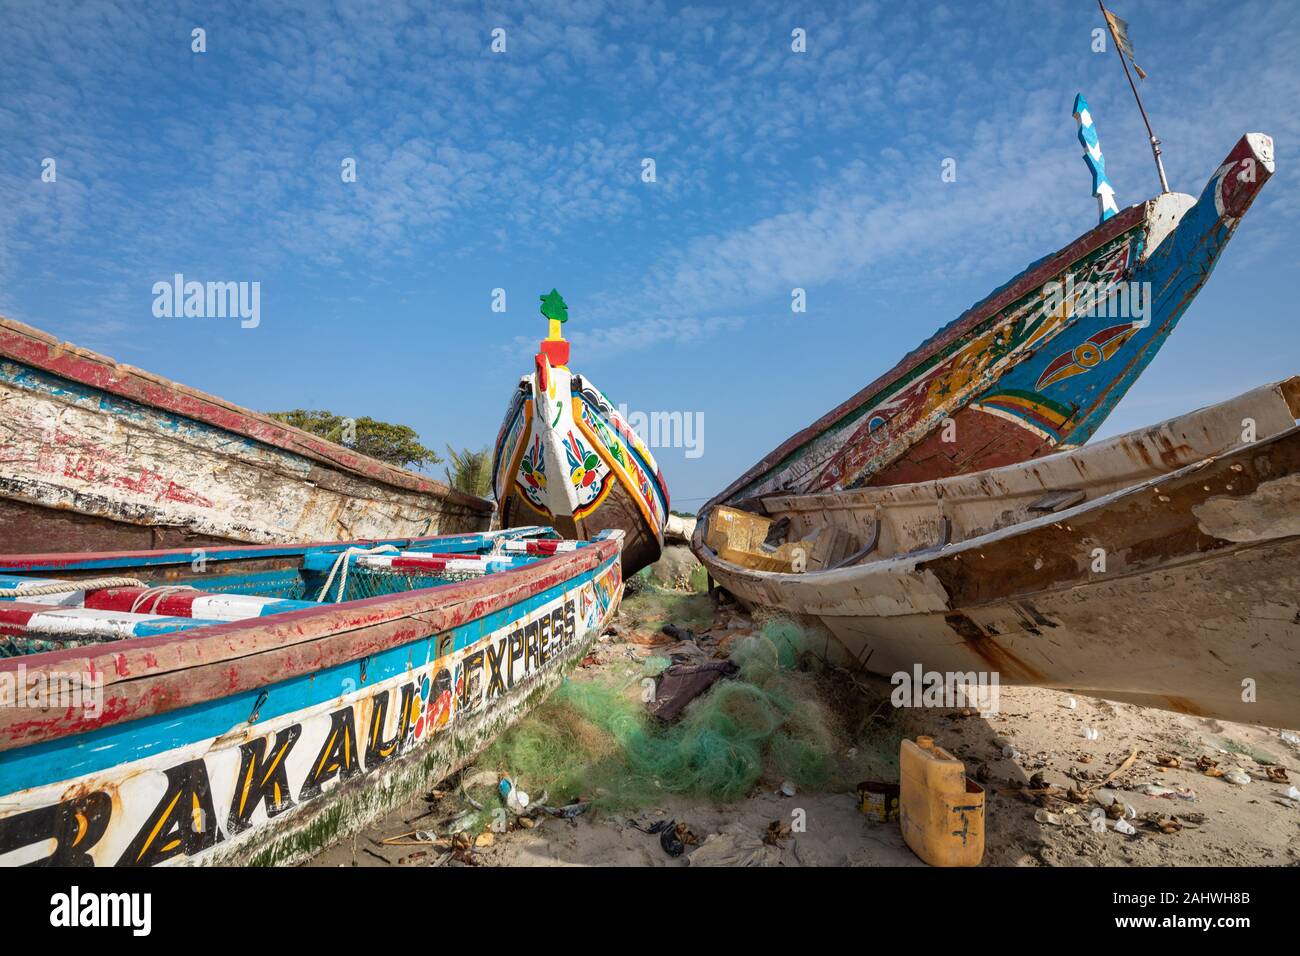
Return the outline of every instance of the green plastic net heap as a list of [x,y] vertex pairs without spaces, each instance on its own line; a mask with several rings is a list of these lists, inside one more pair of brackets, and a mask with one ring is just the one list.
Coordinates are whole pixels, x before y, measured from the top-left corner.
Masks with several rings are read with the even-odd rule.
[[730,657],[741,669],[736,679],[722,680],[690,704],[676,722],[665,725],[646,714],[642,682],[668,665],[665,658],[648,658],[643,669],[618,684],[567,680],[530,718],[505,733],[480,758],[477,766],[499,768],[535,794],[547,790],[550,804],[581,798],[606,807],[649,806],[665,794],[684,794],[723,803],[743,798],[762,780],[789,781],[806,788],[824,788],[834,783],[839,733],[816,689],[816,675],[799,670],[805,635],[795,623],[770,620],[760,632],[736,642]]

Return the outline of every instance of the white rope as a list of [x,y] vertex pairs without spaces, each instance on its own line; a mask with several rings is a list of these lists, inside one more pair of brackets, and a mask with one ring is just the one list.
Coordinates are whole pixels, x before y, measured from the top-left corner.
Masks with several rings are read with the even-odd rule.
[[109,577],[76,581],[64,581],[41,584],[21,585],[17,587],[0,589],[0,598],[12,598],[26,596],[37,596],[70,593],[81,591],[121,587],[148,587],[145,582],[135,578],[125,577]]
[[522,534],[504,534],[496,537],[492,545],[489,556],[505,556],[507,553],[507,544],[514,542],[525,541],[528,539]]
[[341,602],[346,591],[346,586],[350,557],[354,555],[362,555],[386,553],[400,553],[399,549],[392,545],[381,545],[371,548],[349,547],[338,555],[316,600],[320,603],[324,601],[337,572],[342,567],[338,592],[335,603]]
[[[142,594],[138,595],[131,607],[131,613],[138,613],[156,614],[159,603],[166,595],[186,590],[197,590],[191,585],[168,585],[147,588]],[[143,606],[152,599],[152,603],[148,610],[142,610]]]

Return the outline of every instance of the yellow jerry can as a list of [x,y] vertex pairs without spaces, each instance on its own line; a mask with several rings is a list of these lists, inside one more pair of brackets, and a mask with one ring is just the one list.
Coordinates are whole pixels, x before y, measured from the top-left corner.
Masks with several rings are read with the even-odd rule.
[[978,865],[984,853],[985,789],[966,776],[963,763],[935,744],[930,737],[920,736],[915,742],[903,739],[900,752],[900,824],[905,842],[923,861],[934,866],[956,867]]

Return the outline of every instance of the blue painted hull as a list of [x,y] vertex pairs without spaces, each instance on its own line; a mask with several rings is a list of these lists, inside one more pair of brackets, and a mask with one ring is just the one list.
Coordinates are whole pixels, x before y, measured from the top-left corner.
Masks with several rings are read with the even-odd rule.
[[[473,581],[306,609],[188,631],[183,640],[212,643],[186,659],[194,644],[176,645],[176,635],[0,661],[0,685],[23,664],[25,680],[99,666],[118,658],[125,670],[159,664],[138,678],[163,694],[187,683],[219,689],[230,671],[231,692],[214,692],[131,719],[113,717],[141,699],[127,673],[74,703],[87,706],[82,729],[24,743],[31,726],[51,713],[42,700],[19,700],[23,714],[7,713],[0,748],[0,865],[166,865],[204,863],[292,863],[322,848],[461,767],[560,680],[565,666],[580,658],[616,610],[622,589],[617,537],[608,538]],[[259,570],[245,576],[215,573],[212,583],[243,593],[272,578]],[[210,666],[204,662],[240,641],[261,641],[266,650]],[[73,562],[38,561],[65,575],[105,570],[103,558]],[[462,553],[463,538],[428,542],[431,554]],[[242,563],[277,550],[232,552],[217,557]],[[18,559],[0,559],[0,571],[10,571]],[[477,605],[467,616],[461,609],[472,594]],[[119,558],[110,570],[129,569],[128,559]]]

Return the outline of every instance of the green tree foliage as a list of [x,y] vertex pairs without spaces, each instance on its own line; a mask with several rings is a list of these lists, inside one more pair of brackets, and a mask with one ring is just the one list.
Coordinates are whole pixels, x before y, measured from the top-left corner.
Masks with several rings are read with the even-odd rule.
[[409,427],[376,420],[369,417],[350,419],[325,410],[295,410],[269,413],[272,418],[347,447],[364,455],[401,467],[421,468],[439,463],[443,460],[431,449],[419,443],[417,431]]
[[491,449],[487,448],[477,451],[470,449],[455,450],[448,445],[447,450],[451,465],[446,470],[448,483],[453,487],[481,498],[487,497],[492,490],[491,459]]

